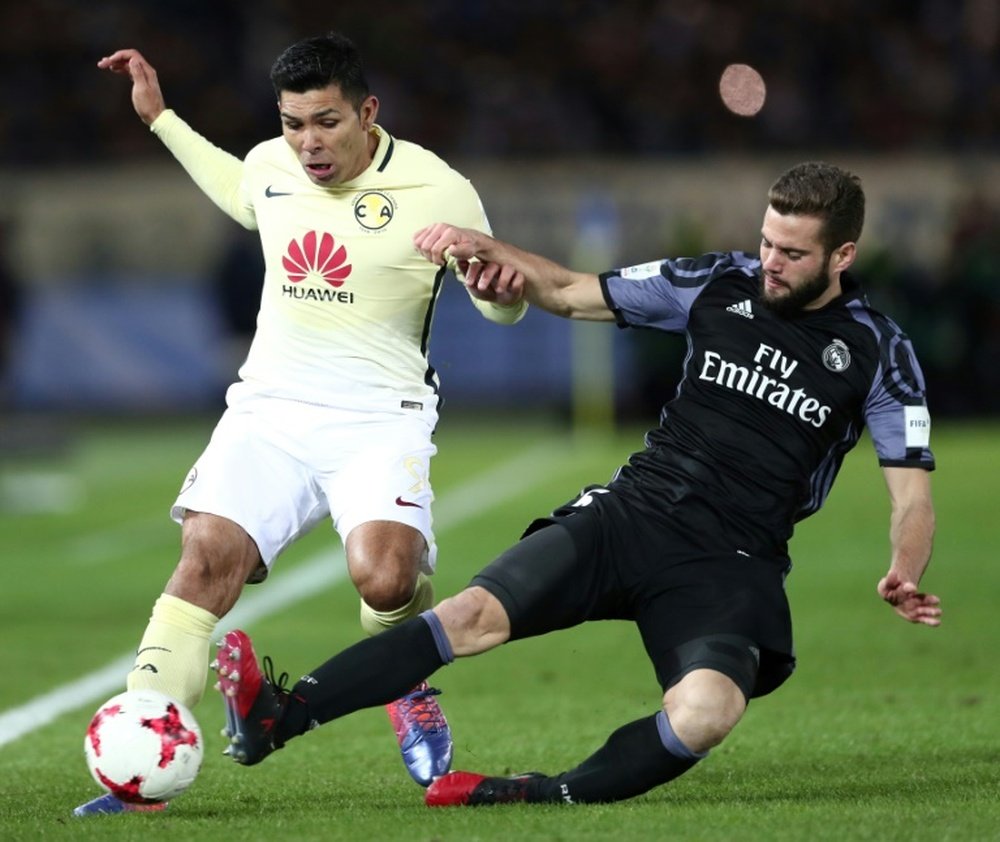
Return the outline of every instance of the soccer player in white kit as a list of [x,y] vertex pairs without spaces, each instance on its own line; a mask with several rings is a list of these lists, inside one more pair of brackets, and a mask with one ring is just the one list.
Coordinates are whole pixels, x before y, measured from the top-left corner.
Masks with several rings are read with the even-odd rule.
[[[438,380],[427,358],[431,321],[445,271],[423,259],[412,245],[412,233],[438,219],[490,232],[481,203],[471,183],[426,149],[394,137],[376,122],[380,102],[368,90],[360,55],[350,40],[333,33],[294,43],[279,56],[271,70],[283,135],[257,145],[242,161],[208,142],[165,105],[155,70],[137,50],[124,48],[98,61],[99,67],[131,78],[134,109],[214,203],[243,226],[259,231],[266,268],[256,333],[238,380],[227,391],[227,407],[207,446],[187,476],[170,514],[182,525],[181,559],[156,604],[127,681],[127,689],[156,688],[193,707],[205,691],[210,639],[220,619],[235,605],[245,582],[261,582],[285,547],[329,516],[345,547],[348,570],[361,598],[361,626],[371,635],[430,609],[436,550],[432,529],[429,463],[436,450],[431,438],[437,420]],[[423,786],[449,769],[452,751],[451,735],[432,688],[424,683],[387,707],[408,771]],[[511,325],[523,315],[525,303],[470,300],[491,321]],[[132,809],[107,794],[77,808],[77,816]]]

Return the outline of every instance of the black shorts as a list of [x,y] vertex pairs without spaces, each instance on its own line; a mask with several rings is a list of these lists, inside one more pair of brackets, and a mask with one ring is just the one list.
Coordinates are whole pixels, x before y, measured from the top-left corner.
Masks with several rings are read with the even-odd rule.
[[678,646],[698,638],[722,634],[749,638],[760,650],[760,665],[751,696],[760,696],[772,691],[791,675],[795,665],[789,608],[783,585],[789,562],[784,558],[767,559],[735,553],[729,555],[705,554],[690,544],[691,523],[681,533],[660,519],[635,516],[632,508],[616,494],[601,489],[601,493],[590,492],[588,505],[568,504],[546,519],[533,523],[523,539],[475,576],[471,584],[485,588],[502,603],[510,620],[512,640],[543,634],[593,620],[618,619],[635,621],[664,691],[685,673],[675,654]]

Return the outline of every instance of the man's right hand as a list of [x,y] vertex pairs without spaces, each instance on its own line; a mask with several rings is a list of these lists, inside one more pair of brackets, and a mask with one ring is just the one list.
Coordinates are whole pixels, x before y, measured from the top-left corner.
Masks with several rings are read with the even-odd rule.
[[461,228],[442,223],[435,223],[416,232],[413,238],[414,245],[424,258],[439,265],[446,265],[453,270],[475,298],[507,307],[513,306],[522,300],[524,293],[525,279],[523,274],[513,266],[495,263],[488,258],[488,249],[498,244],[492,237],[476,230]]
[[99,60],[97,64],[99,68],[130,77],[132,81],[132,102],[136,112],[146,125],[150,125],[166,108],[159,84],[156,71],[136,49],[121,49]]

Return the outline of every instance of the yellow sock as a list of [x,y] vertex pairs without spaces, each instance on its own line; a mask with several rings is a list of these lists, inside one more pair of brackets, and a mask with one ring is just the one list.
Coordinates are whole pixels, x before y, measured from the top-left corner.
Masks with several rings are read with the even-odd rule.
[[373,609],[362,599],[360,605],[360,619],[363,630],[370,636],[377,634],[391,627],[399,624],[415,616],[432,607],[434,598],[432,581],[423,573],[419,573],[414,595],[406,605],[392,611],[380,612]]
[[173,596],[162,594],[155,603],[151,617],[138,650],[135,663],[127,678],[127,690],[146,689],[156,690],[171,696],[192,709],[203,696],[207,681],[210,640],[219,619],[206,610]]

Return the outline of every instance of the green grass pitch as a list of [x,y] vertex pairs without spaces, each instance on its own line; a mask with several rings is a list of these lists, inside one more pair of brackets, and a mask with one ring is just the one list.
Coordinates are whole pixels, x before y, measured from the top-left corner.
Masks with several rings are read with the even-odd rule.
[[[163,814],[72,819],[71,809],[96,794],[81,753],[84,727],[101,698],[81,698],[77,707],[0,747],[0,839],[238,840],[709,840],[1000,840],[1000,679],[996,606],[1000,592],[996,466],[1000,463],[1000,428],[986,424],[939,424],[932,440],[940,467],[933,477],[939,527],[934,559],[924,584],[943,598],[944,624],[938,629],[909,626],[877,599],[874,586],[888,564],[888,501],[869,441],[850,454],[825,510],[800,526],[793,544],[794,569],[789,583],[800,669],[780,691],[753,704],[733,735],[691,773],[640,798],[616,805],[499,807],[476,810],[429,810],[402,767],[384,711],[365,711],[307,735],[256,768],[245,769],[222,757],[221,705],[212,690],[195,710],[206,739],[206,759],[198,782]],[[0,641],[5,677],[0,686],[0,720],[48,693],[98,671],[135,648],[153,602],[175,563],[179,532],[164,513],[212,427],[211,418],[180,422],[82,425],[65,451],[50,456],[7,454],[0,465]],[[636,633],[629,623],[600,623],[513,645],[442,669],[434,678],[456,739],[456,767],[498,774],[529,770],[560,772],[594,750],[617,725],[656,710],[660,694]],[[439,548],[438,596],[453,592],[514,539],[529,520],[566,500],[587,483],[605,481],[642,439],[638,428],[607,437],[573,435],[546,421],[452,419],[446,414],[439,430],[434,475]],[[260,647],[295,678],[359,636],[356,595],[342,578],[278,613],[258,615],[247,627]],[[285,574],[310,564],[343,565],[333,530],[322,526],[281,559],[273,581],[253,590],[262,595]]]

